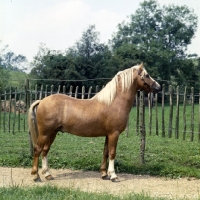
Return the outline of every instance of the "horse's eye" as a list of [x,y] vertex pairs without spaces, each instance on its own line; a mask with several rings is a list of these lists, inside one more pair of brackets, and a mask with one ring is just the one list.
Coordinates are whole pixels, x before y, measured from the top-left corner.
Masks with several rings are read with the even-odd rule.
[[149,73],[148,75],[147,73],[146,78],[150,78]]

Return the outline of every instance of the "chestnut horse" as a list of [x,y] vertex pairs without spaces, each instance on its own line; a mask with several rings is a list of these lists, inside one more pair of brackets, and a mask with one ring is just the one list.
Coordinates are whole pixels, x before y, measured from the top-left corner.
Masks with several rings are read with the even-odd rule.
[[[141,64],[117,73],[111,81],[98,93],[92,99],[76,99],[63,94],[57,94],[51,95],[41,100],[34,102],[29,109],[28,118],[29,128],[34,148],[34,152],[33,165],[31,174],[34,175],[34,180],[39,181],[41,180],[38,173],[38,164],[40,155],[42,152],[42,172],[48,180],[54,179],[53,178],[48,169],[48,160],[47,155],[51,145],[55,138],[58,131],[71,133],[78,136],[93,137],[105,136],[105,143],[102,162],[100,168],[103,180],[108,178],[113,181],[117,181],[117,176],[115,172],[114,163],[116,153],[116,149],[119,135],[123,132],[126,126],[130,111],[133,104],[135,95],[138,90],[143,90],[147,92],[151,92],[158,93],[161,89],[160,85],[153,79],[149,75],[142,64]],[[107,159],[109,158],[108,172],[107,169]]]

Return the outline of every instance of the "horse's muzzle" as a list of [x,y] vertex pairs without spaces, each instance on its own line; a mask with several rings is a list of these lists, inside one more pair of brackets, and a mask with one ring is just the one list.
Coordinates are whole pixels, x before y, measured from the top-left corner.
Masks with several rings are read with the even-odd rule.
[[153,86],[153,92],[154,94],[159,92],[163,89],[162,88],[159,84],[157,86],[156,84],[154,88]]

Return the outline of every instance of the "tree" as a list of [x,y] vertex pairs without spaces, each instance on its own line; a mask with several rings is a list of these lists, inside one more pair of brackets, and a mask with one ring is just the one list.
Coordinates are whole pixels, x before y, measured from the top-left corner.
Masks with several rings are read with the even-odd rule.
[[13,52],[8,49],[8,45],[7,45],[2,49],[0,51],[0,66],[5,69],[9,69],[17,71],[19,70],[23,71],[27,70],[27,60],[25,56],[21,55],[22,54],[17,55]]
[[83,78],[90,79],[98,78],[103,77],[108,77],[112,74],[112,70],[108,65],[108,60],[111,59],[112,55],[107,45],[103,44],[102,45],[99,41],[98,35],[99,37],[99,32],[96,31],[94,25],[90,25],[87,30],[83,32],[82,37],[76,44],[74,47],[74,51],[77,59],[76,60],[76,69],[80,74]]
[[39,48],[39,50],[37,54],[34,58],[32,64],[31,62],[32,69],[29,75],[33,78],[38,79],[36,83],[40,86],[43,85],[53,85],[57,86],[60,85],[61,87],[67,83],[62,81],[58,83],[58,80],[64,80],[69,79],[71,78],[67,72],[69,66],[70,69],[70,67],[73,62],[68,56],[62,54],[62,53],[55,51],[51,51],[51,50],[47,48],[45,44],[41,44]]
[[[16,77],[17,78],[21,77],[23,75],[24,77],[25,72],[23,72],[27,67],[27,60],[25,56],[21,55],[17,55],[13,52],[8,49],[8,45],[6,45],[1,49],[0,50],[0,87],[1,89],[4,88],[9,85],[9,86],[13,83],[11,82],[15,82],[15,86],[19,86],[21,84],[16,84]],[[11,80],[14,75],[15,79],[15,80]],[[21,82],[19,79],[18,82]],[[1,40],[0,42],[1,44]]]
[[[112,67],[109,67],[108,63],[112,56],[111,52],[108,47],[109,46],[99,43],[98,37],[99,33],[95,31],[95,26],[90,26],[87,30],[83,32],[81,39],[72,47],[65,51],[65,53],[62,53],[54,51],[50,51],[45,45],[41,45],[37,54],[34,58],[32,65],[33,67],[30,74],[34,77],[36,77],[43,80],[41,81],[37,80],[38,85],[45,84],[52,84],[56,85],[60,84],[61,86],[65,85],[69,88],[69,85],[78,86],[83,86],[81,85],[90,86],[95,86],[97,83],[96,81],[86,82],[87,79],[95,79],[105,77],[109,77],[112,72]],[[55,79],[66,80],[71,80],[69,81],[63,81],[59,83],[51,81]],[[108,81],[98,79],[98,84],[103,84]],[[83,80],[82,82],[79,80]],[[47,80],[44,79],[51,79]]]
[[[130,16],[130,22],[124,22],[118,25],[118,31],[115,35],[111,41],[111,44],[116,53],[125,48],[126,44],[130,48],[135,50],[132,56],[132,60],[140,60],[144,62],[150,73],[154,71],[154,77],[157,73],[157,78],[165,80],[171,80],[171,74],[177,74],[177,66],[183,77],[186,70],[184,63],[186,60],[186,52],[188,44],[190,44],[195,32],[197,28],[197,17],[192,10],[185,6],[177,6],[173,5],[160,7],[156,0],[145,1],[140,4],[140,8],[137,10],[135,14]],[[178,77],[175,82],[178,84],[181,83]],[[190,68],[194,73],[193,66],[192,65]],[[176,63],[182,64],[178,66]]]

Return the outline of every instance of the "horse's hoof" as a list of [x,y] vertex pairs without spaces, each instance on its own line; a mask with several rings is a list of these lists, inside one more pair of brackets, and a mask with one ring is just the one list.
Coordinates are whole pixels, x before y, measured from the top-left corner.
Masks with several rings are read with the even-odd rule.
[[110,180],[110,177],[107,175],[101,177],[103,178],[101,179],[106,180]]
[[32,180],[35,182],[42,182],[40,177],[39,176],[35,178]]
[[49,175],[45,177],[47,179],[45,180],[51,181],[49,180],[54,180],[53,176],[51,175]]
[[109,179],[113,182],[119,182],[121,181],[117,178],[119,177],[117,177]]

